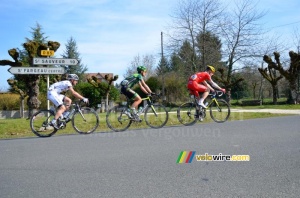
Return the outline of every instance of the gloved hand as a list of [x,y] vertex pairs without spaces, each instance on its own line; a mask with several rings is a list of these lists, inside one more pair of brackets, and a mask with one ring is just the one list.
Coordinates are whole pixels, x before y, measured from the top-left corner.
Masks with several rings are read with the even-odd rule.
[[82,99],[84,103],[89,103],[89,102],[88,98],[84,98]]
[[225,89],[221,89],[221,90],[225,95],[226,91]]

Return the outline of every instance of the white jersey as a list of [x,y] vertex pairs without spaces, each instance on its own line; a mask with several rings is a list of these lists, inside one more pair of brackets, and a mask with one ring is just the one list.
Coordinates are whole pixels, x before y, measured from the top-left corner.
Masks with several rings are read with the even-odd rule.
[[72,87],[72,85],[70,81],[68,80],[63,81],[57,82],[53,84],[49,87],[49,91],[54,91],[58,93],[59,94],[64,91],[66,91],[70,88],[68,87]]
[[57,107],[58,107],[63,104],[64,98],[65,96],[61,94],[61,92],[66,91],[72,86],[71,82],[68,80],[64,80],[66,81],[62,81],[52,84],[49,88],[49,89],[47,93],[47,98]]

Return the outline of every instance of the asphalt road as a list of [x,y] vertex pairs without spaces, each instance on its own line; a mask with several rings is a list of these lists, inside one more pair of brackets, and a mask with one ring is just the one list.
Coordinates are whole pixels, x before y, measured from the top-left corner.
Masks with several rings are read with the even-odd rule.
[[[135,130],[119,133],[98,133],[87,135],[54,136],[49,138],[32,138],[9,140],[0,140],[0,198],[61,198],[128,197],[132,198],[137,197],[255,197],[300,197],[300,116],[286,116],[271,118],[228,122],[221,124],[213,123],[203,124],[186,127],[182,126],[168,127],[158,130],[151,129]],[[197,161],[195,156],[191,163],[176,163],[181,151],[195,151],[196,155],[221,155],[250,155],[250,161]]]

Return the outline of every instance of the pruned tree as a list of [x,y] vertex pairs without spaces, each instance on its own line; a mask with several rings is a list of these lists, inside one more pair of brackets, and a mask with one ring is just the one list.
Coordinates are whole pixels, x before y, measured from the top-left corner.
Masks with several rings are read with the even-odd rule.
[[299,77],[300,65],[300,54],[292,51],[289,52],[290,60],[290,66],[286,70],[280,60],[280,55],[278,52],[274,52],[274,57],[275,61],[273,61],[271,57],[266,55],[262,59],[268,64],[268,68],[276,70],[289,82],[289,86],[290,90],[289,97],[287,102],[290,104],[296,104],[298,101],[297,83],[298,75]]
[[14,92],[17,92],[20,96],[20,117],[23,118],[24,116],[24,102],[25,98],[27,95],[27,93],[22,90],[18,88],[17,83],[17,81],[12,79],[8,79],[7,81],[9,85],[10,85]]
[[[111,76],[107,74],[105,76],[105,80],[106,80],[108,84],[107,88],[104,90],[105,100],[105,111],[109,110],[108,109],[109,94],[111,90],[113,85],[112,85],[114,81],[116,81],[118,79],[118,75],[112,76]],[[96,88],[98,89],[102,89],[101,83],[96,76],[92,76],[92,77],[87,79],[88,82]],[[100,91],[99,91],[100,93],[102,92]]]
[[[41,27],[38,23],[36,28],[32,28],[33,32],[31,32],[33,36],[31,40],[26,37],[26,42],[22,44],[24,50],[19,50],[15,48],[8,51],[9,55],[11,56],[14,61],[6,60],[0,60],[0,65],[4,66],[8,65],[13,67],[20,66],[24,67],[28,66],[33,66],[33,58],[36,57],[41,56],[41,50],[47,50],[47,49],[56,51],[60,47],[60,43],[53,41],[49,41],[45,43],[45,38],[41,32]],[[27,103],[29,110],[28,119],[32,114],[34,109],[40,108],[40,102],[38,98],[39,92],[39,86],[41,75],[15,75],[15,78],[9,81],[8,83],[13,86],[12,89],[18,92],[17,90],[21,90],[28,95]]]
[[264,68],[258,68],[258,70],[263,77],[270,83],[272,87],[273,97],[273,104],[277,104],[278,92],[278,81],[282,79],[284,77],[281,75],[276,75],[276,71],[272,64],[268,64],[268,67]]

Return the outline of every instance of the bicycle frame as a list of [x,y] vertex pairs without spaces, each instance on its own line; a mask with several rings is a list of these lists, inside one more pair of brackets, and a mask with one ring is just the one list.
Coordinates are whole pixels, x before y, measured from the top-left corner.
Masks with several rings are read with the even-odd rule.
[[[219,108],[219,104],[216,98],[217,92],[213,93],[215,94],[211,94],[211,100],[207,106],[208,107],[212,105],[213,103],[217,103],[216,104]],[[223,92],[220,93],[222,94],[218,94],[218,98],[219,97],[223,95]]]
[[[147,104],[146,105],[142,107],[141,111],[138,112],[139,116],[140,114],[141,116],[142,112],[143,114],[149,105],[153,111],[155,115],[156,116],[157,116],[157,112],[156,111],[154,107],[153,109],[153,103],[150,96],[146,96],[148,97],[142,98],[141,97],[142,101],[147,101]],[[127,109],[130,109],[131,100],[127,98],[127,104],[128,102]]]
[[[217,91],[211,94],[208,95],[211,96],[211,101],[208,103],[207,108],[209,107],[215,102],[218,107],[219,105],[219,104],[216,98],[216,96],[221,97],[223,94],[223,92],[219,91]],[[196,105],[194,106],[199,106],[198,103],[198,102],[195,96],[194,95],[190,95],[194,97],[193,98],[194,100],[190,102],[192,102]]]
[[142,98],[142,101],[145,101],[146,99],[147,103],[144,107],[143,107],[139,113],[140,114],[144,112],[149,105],[153,111],[155,115],[156,116],[157,116],[157,112],[156,111],[154,107],[153,109],[153,103],[151,99],[152,98],[148,96],[144,98]]
[[208,104],[205,108],[199,105],[197,100],[192,94],[191,97],[190,102],[184,103],[180,105],[177,111],[177,117],[181,123],[187,126],[194,124],[198,119],[201,121],[206,117],[206,112],[209,111],[210,115],[210,116],[215,122],[220,123],[224,122],[229,118],[230,112],[230,108],[228,104],[225,100],[221,99],[217,99],[217,97],[223,96],[223,92],[218,91],[213,93],[209,94],[211,99]]
[[[127,98],[127,102],[126,106],[117,106],[113,107],[107,112],[106,119],[107,126],[114,131],[124,131],[129,128],[132,122],[141,122],[142,120],[135,117],[130,111],[130,107],[133,101]],[[147,104],[146,104],[137,112],[139,117],[143,112],[144,117],[143,118],[144,121],[145,119],[146,124],[152,128],[156,128],[157,129],[162,127],[167,123],[168,119],[168,113],[164,106],[160,104],[154,104],[154,103],[151,96],[146,96],[148,97],[142,98],[141,97],[142,101],[147,101]],[[121,108],[120,110],[118,109]]]
[[33,115],[30,120],[30,126],[33,133],[40,137],[49,137],[56,133],[60,129],[65,129],[68,122],[72,121],[72,125],[76,132],[80,134],[89,134],[95,131],[99,124],[99,118],[96,112],[92,108],[88,107],[81,107],[80,101],[76,101],[71,104],[72,108],[69,114],[65,119],[60,117],[57,121],[57,125],[59,126],[58,130],[51,126],[51,120],[54,119],[56,113],[56,109],[50,109],[40,110]]

